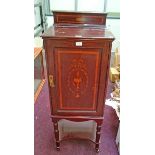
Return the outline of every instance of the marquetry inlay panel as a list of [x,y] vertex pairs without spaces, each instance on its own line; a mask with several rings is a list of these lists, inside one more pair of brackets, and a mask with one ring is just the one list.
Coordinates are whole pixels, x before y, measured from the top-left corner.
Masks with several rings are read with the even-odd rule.
[[58,93],[59,103],[59,108],[62,109],[76,109],[95,110],[97,104],[96,99],[97,101],[97,97],[98,85],[95,84],[98,83],[99,71],[100,59],[99,61],[100,50],[98,49],[79,49],[81,50],[75,49],[65,49],[60,48],[56,49],[55,54],[56,60],[58,65],[56,66],[57,78],[59,82],[58,85],[59,95]]
[[88,86],[88,69],[84,59],[80,58],[76,59],[73,59],[71,62],[71,63],[68,74],[67,83],[69,90],[76,98],[77,98],[81,97],[79,96],[85,93]]

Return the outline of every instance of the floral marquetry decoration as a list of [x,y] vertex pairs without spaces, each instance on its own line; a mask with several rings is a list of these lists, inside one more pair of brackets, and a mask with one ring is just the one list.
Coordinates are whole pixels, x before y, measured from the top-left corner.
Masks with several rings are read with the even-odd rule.
[[84,94],[88,86],[88,76],[87,67],[84,59],[80,58],[78,59],[73,59],[71,63],[68,75],[68,79],[67,84],[70,92],[77,98],[78,98],[83,94]]

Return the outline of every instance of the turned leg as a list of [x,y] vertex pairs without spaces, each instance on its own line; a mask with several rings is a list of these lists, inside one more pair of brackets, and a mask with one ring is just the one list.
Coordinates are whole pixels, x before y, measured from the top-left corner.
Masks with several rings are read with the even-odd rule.
[[95,147],[97,154],[99,151],[99,143],[101,132],[100,133],[101,129],[101,124],[99,124],[97,123],[96,136],[96,143]]
[[56,148],[59,152],[60,148],[60,145],[59,136],[58,123],[59,122],[54,122],[54,131],[56,143]]

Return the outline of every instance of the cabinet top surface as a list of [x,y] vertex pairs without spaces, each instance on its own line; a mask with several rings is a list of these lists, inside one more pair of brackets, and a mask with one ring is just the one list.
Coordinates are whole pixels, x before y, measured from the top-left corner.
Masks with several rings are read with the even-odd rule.
[[57,24],[59,25],[55,24],[52,27],[48,28],[48,30],[44,33],[43,33],[41,37],[46,38],[58,38],[62,39],[67,38],[89,38],[96,39],[94,38],[103,39],[107,39],[114,40],[114,36],[113,35],[106,27],[107,26],[101,25],[97,25],[81,24],[67,24],[63,25]]

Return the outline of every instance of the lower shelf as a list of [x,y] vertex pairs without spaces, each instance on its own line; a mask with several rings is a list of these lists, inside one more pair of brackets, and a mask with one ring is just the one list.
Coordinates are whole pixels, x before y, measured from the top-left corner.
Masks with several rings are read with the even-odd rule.
[[74,122],[67,120],[60,120],[58,124],[59,128],[59,133],[60,141],[68,139],[87,139],[95,143],[96,135],[96,122],[92,121],[93,120],[82,122]]

